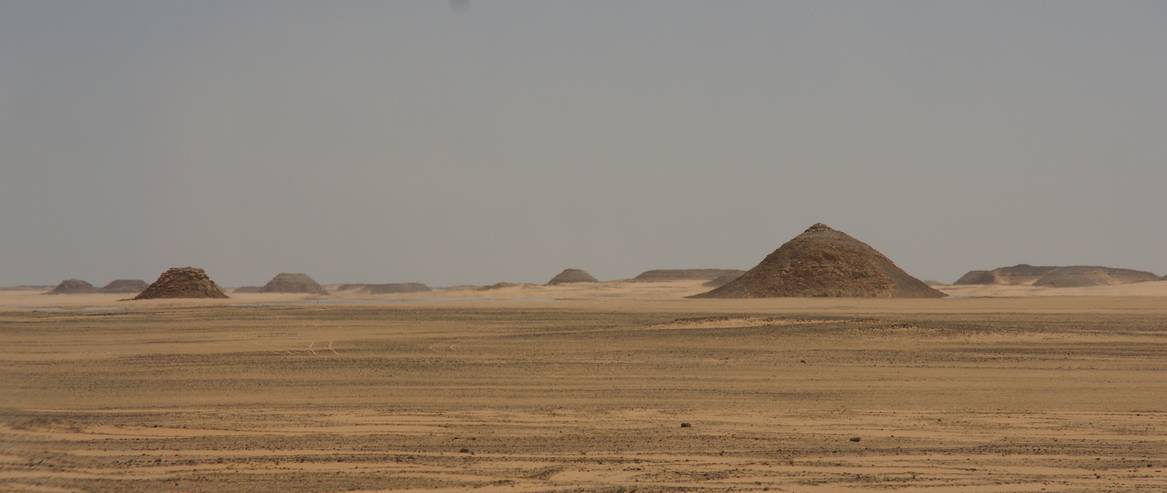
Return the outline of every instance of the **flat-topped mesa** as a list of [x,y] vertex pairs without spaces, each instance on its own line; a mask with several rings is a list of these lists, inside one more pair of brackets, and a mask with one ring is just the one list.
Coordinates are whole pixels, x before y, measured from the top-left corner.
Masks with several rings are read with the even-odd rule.
[[148,299],[201,298],[229,298],[209,277],[203,269],[194,267],[177,267],[168,269],[152,284],[134,298],[136,300]]
[[276,276],[260,289],[260,292],[269,293],[292,293],[315,294],[328,294],[327,290],[313,279],[307,275],[302,273],[279,273]]
[[573,268],[569,268],[564,270],[551,279],[547,284],[552,285],[575,283],[596,283],[598,280],[582,269]]
[[1156,281],[1160,279],[1157,275],[1149,272],[1131,269],[1094,266],[1068,266],[1058,268],[1042,276],[1034,282],[1033,286],[1052,287],[1076,287],[1099,286],[1127,284],[1152,281]]
[[1037,266],[1026,264],[1017,264],[1017,265],[989,270],[978,270],[970,271],[956,280],[955,285],[985,285],[992,284],[1015,285],[1028,285],[1033,283],[1041,277],[1058,268],[1054,266]]
[[1057,287],[1078,287],[1125,284],[1159,280],[1156,274],[1138,270],[1100,266],[1035,266],[1026,263],[990,270],[971,270],[956,281],[956,285],[1011,285]]
[[739,277],[722,286],[694,297],[706,298],[824,297],[873,297],[938,298],[946,295],[906,273],[885,256],[865,243],[821,223],[817,223],[770,254],[762,262]]

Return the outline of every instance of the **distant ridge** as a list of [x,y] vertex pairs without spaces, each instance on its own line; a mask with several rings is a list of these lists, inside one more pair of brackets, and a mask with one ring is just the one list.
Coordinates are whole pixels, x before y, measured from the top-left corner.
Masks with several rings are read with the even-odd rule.
[[740,275],[746,271],[734,269],[699,268],[697,269],[657,269],[645,271],[633,278],[632,281],[643,282],[655,282],[679,280],[699,280],[710,281],[726,275],[733,274]]
[[1126,284],[1149,281],[1160,280],[1159,276],[1153,273],[1129,269],[1098,266],[1034,266],[1026,264],[1013,265],[990,270],[976,270],[968,272],[956,281],[956,285],[1027,285],[1049,287],[1077,287]]
[[938,298],[946,295],[904,272],[889,259],[868,245],[844,233],[819,222],[778,248],[757,265],[737,279],[711,291],[695,296],[701,298],[827,297],[877,297]]
[[424,283],[414,282],[401,282],[399,283],[378,283],[374,284],[366,283],[349,283],[343,284],[337,287],[337,291],[359,291],[371,294],[390,294],[405,293],[428,292],[434,290]]
[[386,294],[405,293],[428,292],[433,290],[427,285],[422,283],[412,282],[407,282],[403,283],[366,284],[363,288],[371,294]]
[[1126,284],[1159,280],[1158,275],[1148,272],[1129,269],[1089,266],[1069,266],[1056,269],[1038,279],[1034,282],[1034,286],[1055,287],[1077,287]]
[[1012,266],[999,268],[991,270],[977,270],[969,271],[954,282],[954,285],[985,284],[1023,285],[1031,284],[1044,275],[1059,267],[1052,266],[1035,266],[1027,264],[1019,264]]

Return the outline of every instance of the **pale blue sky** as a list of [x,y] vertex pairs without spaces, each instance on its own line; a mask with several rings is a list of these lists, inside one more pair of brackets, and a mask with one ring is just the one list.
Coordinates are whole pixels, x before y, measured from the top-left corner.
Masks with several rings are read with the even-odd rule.
[[1167,2],[1004,2],[475,1],[459,12],[447,1],[130,1],[0,0],[0,284],[47,283],[74,276],[100,283],[119,277],[154,278],[169,265],[202,265],[222,284],[257,284],[279,271],[305,271],[321,281],[421,281],[433,284],[545,280],[565,266],[583,267],[601,278],[629,277],[644,269],[668,267],[748,267],[813,222],[823,221],[870,243],[917,277],[950,280],[969,269],[1019,263],[1116,265],[1167,273],[1167,231],[1160,218],[1167,204]]

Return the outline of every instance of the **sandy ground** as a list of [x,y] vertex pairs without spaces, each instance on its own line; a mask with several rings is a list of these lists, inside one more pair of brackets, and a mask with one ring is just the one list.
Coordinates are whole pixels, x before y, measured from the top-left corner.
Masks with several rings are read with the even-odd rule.
[[789,491],[1038,492],[1167,491],[1167,283],[1035,292],[946,287],[953,297],[939,300],[690,300],[683,297],[701,290],[697,283],[626,283],[374,296],[235,295],[231,300],[126,302],[118,295],[44,296],[32,291],[0,293],[0,491]]

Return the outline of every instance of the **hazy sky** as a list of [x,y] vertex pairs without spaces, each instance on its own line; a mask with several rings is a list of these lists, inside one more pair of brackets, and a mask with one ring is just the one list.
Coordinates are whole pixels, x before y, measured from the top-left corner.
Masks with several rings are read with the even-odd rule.
[[627,277],[652,267],[748,267],[814,222],[823,221],[874,245],[915,276],[950,281],[966,270],[1018,263],[1116,265],[1167,273],[1167,2],[1017,2],[471,1],[465,9],[447,1],[0,1],[0,284],[51,283],[70,276],[100,283],[124,276],[152,280],[169,265],[202,265],[223,285],[258,284],[280,271],[304,271],[322,281],[421,281],[433,284],[544,281],[566,266],[582,267],[601,278]]

